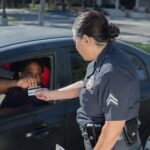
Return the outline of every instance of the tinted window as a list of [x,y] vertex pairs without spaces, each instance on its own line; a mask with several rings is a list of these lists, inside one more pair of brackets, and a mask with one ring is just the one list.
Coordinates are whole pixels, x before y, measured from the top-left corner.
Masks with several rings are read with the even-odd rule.
[[86,69],[88,62],[84,61],[82,57],[77,53],[73,52],[75,53],[70,53],[71,64],[72,72],[72,82],[74,82],[82,80],[84,78],[86,71]]

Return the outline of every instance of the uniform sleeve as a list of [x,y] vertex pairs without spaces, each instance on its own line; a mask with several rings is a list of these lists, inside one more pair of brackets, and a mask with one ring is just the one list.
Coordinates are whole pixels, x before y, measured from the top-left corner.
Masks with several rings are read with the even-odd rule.
[[135,81],[134,79],[134,75],[132,72],[132,70],[126,67],[119,67],[111,72],[110,71],[107,78],[108,78],[107,84],[104,93],[105,96],[103,100],[103,109],[105,116],[105,120],[126,120],[127,118],[129,107],[129,101],[133,100],[131,98],[131,97],[132,87]]

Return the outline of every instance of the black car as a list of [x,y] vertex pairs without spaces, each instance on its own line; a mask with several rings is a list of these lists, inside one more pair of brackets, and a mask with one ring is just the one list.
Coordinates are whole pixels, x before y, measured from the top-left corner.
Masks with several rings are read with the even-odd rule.
[[[69,29],[65,29],[41,27],[29,27],[22,26],[18,27],[1,27],[0,30],[1,35],[0,44],[0,78],[14,78],[14,74],[16,74],[18,70],[18,64],[25,60],[34,59],[39,59],[48,70],[47,81],[44,85],[51,90],[59,88],[80,80],[83,79],[88,62],[85,62],[77,52],[72,37],[72,35]],[[56,145],[60,145],[66,150],[84,150],[83,142],[78,125],[76,122],[76,111],[79,106],[79,98],[73,100],[57,101],[53,101],[45,105],[34,107],[21,106],[18,108],[0,108],[0,150],[34,150],[32,149],[41,150],[55,150]],[[116,41],[115,44],[128,54],[132,61],[136,69],[140,81],[141,95],[141,103],[139,117],[141,123],[139,129],[140,135],[143,145],[149,145],[150,127],[150,120],[149,116],[150,112],[150,56],[139,49],[120,41]],[[0,94],[0,99],[2,104],[4,94]]]

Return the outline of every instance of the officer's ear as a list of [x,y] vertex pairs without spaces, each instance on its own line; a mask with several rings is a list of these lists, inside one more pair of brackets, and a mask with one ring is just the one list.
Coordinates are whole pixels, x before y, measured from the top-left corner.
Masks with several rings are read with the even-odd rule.
[[82,41],[83,39],[84,43],[85,44],[88,46],[92,44],[93,40],[93,38],[86,35],[83,35]]
[[86,43],[84,44],[88,44],[90,41],[90,40],[89,36],[85,35],[84,34],[82,40]]

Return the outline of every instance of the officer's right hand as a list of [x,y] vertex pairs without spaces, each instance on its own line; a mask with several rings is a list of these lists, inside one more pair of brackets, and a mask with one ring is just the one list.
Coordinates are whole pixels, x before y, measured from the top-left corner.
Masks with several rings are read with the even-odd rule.
[[51,95],[50,97],[51,93],[48,89],[44,88],[42,90],[36,91],[35,95],[36,97],[37,98],[41,100],[48,101],[51,99],[51,97],[50,99]]
[[25,89],[26,88],[33,88],[37,86],[37,80],[35,78],[29,77],[27,78],[23,78],[18,80],[17,83],[17,87],[20,87]]

